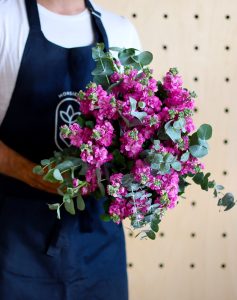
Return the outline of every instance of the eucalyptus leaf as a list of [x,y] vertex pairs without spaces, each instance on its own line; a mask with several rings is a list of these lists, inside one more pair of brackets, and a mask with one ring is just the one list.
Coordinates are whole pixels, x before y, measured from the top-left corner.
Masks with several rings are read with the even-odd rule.
[[212,127],[208,124],[202,124],[197,131],[197,134],[200,139],[202,139],[207,140],[211,138],[212,134]]
[[98,60],[100,58],[105,57],[104,46],[104,44],[102,43],[99,44],[98,42],[97,46],[92,48],[92,57],[94,60]]
[[180,171],[182,168],[182,166],[180,162],[178,161],[176,161],[171,164],[172,168],[176,170],[176,171]]
[[159,231],[159,227],[157,223],[155,222],[151,222],[151,228],[154,232],[158,232]]
[[193,156],[197,158],[199,158],[203,157],[208,154],[208,149],[206,147],[198,145],[194,145],[192,146],[191,147],[190,145],[189,150],[192,155]]
[[63,181],[63,178],[59,169],[54,169],[53,172],[53,176],[56,180],[61,181]]
[[213,192],[215,198],[216,197],[218,196],[217,190],[215,188]]
[[118,53],[118,57],[122,65],[125,65],[132,64],[134,61],[131,57],[135,55],[136,50],[133,48],[127,48],[129,49],[124,49]]
[[170,163],[174,162],[175,158],[172,154],[173,153],[168,153],[164,155],[164,158],[163,158],[166,163]]
[[122,185],[127,188],[130,187],[131,183],[132,184],[134,180],[134,178],[132,174],[127,174],[123,176],[122,179]]
[[135,117],[141,121],[147,116],[147,113],[145,112],[132,111],[131,114],[131,115]]
[[60,204],[59,203],[55,203],[53,204],[48,204],[50,210],[56,210],[57,212],[57,218],[60,219],[61,218],[60,213]]
[[82,165],[81,168],[79,172],[79,175],[85,176],[88,169],[88,167],[87,163],[83,162],[82,161]]
[[199,136],[198,138],[197,132],[195,132],[190,136],[189,137],[189,146],[195,145],[199,145],[200,141],[199,140]]
[[205,175],[201,184],[201,188],[204,190],[208,191],[208,178],[210,175],[210,173],[209,173],[205,174]]
[[169,71],[171,74],[175,76],[179,73],[177,68],[175,67],[171,68],[170,67]]
[[109,50],[117,52],[120,52],[124,50],[124,48],[114,47],[110,47]]
[[98,61],[97,62],[96,67],[92,72],[91,74],[94,76],[99,75],[106,75],[108,76],[113,74],[114,72],[114,68],[113,61],[110,59],[106,57]]
[[224,188],[224,186],[222,185],[217,185],[214,187],[218,190],[223,190]]
[[108,93],[114,89],[112,88],[116,88],[115,87],[120,85],[123,81],[123,79],[120,79],[120,80],[110,85],[109,86],[107,89],[107,93]]
[[160,140],[154,140],[153,142],[155,150],[159,150],[160,148]]
[[153,240],[155,240],[156,236],[155,232],[151,230],[147,231],[146,232],[147,237]]
[[47,172],[48,173],[43,176],[43,180],[48,181],[54,183],[58,181],[59,180],[55,179],[53,173],[54,175],[54,169],[51,169]]
[[186,122],[184,118],[181,118],[179,119],[173,123],[173,127],[178,130],[180,130],[185,126]]
[[130,104],[131,108],[131,111],[136,111],[137,104],[137,100],[131,97],[129,97]]
[[204,147],[208,149],[209,147],[207,141],[203,139],[198,138],[198,143],[199,145]]
[[159,170],[160,168],[160,163],[152,163],[151,165],[151,169],[154,170]]
[[105,196],[105,188],[101,181],[101,172],[100,168],[98,168],[96,169],[97,183],[99,188],[101,192],[102,196]]
[[74,202],[72,198],[70,202],[64,202],[64,204],[66,211],[73,215],[75,215],[75,211]]
[[224,210],[225,211],[229,210],[230,209],[235,206],[235,202],[230,202],[226,207]]
[[133,58],[135,61],[143,66],[148,65],[152,62],[153,58],[153,54],[152,53],[148,51],[145,51],[135,56],[133,56]]
[[215,181],[213,180],[214,181],[209,181],[208,184],[209,189],[210,188],[214,188],[215,186]]
[[98,85],[99,85],[103,86],[104,89],[108,89],[110,85],[110,83],[108,79],[108,76],[106,75],[97,75],[93,77],[93,81]]
[[160,163],[164,161],[163,156],[161,153],[155,153],[153,156],[152,162],[156,163]]
[[227,193],[220,199],[219,200],[218,205],[225,206],[227,206],[231,204],[232,203],[234,203],[234,197],[232,193]]
[[180,195],[184,193],[185,192],[185,188],[189,185],[191,185],[189,182],[185,181],[186,180],[182,177],[184,176],[179,176],[179,186],[178,184],[179,190],[178,195]]
[[182,162],[186,162],[189,158],[189,154],[190,155],[188,150],[183,154],[182,155],[180,159]]
[[57,210],[60,205],[59,203],[54,203],[52,204],[48,204],[49,209],[52,210]]
[[151,229],[156,232],[158,232],[159,231],[158,220],[153,218],[151,222]]
[[70,202],[71,200],[71,195],[67,194],[64,194],[63,199],[64,202]]
[[136,191],[139,190],[140,187],[141,189],[141,185],[138,183],[134,183],[130,184],[130,186],[128,188],[128,190],[132,191]]
[[50,164],[52,162],[48,159],[43,159],[42,161],[41,159],[41,164],[42,166],[46,166]]
[[201,184],[203,180],[204,176],[204,173],[203,172],[199,172],[195,174],[192,179],[196,184]]
[[60,219],[61,218],[60,211],[60,205],[57,209],[57,218]]
[[62,162],[57,165],[56,166],[57,169],[61,172],[74,167],[79,166],[82,164],[82,160],[79,158],[71,158],[70,160],[68,159]]
[[[161,221],[160,216],[156,213],[155,212],[152,216],[152,221],[157,223],[158,225]],[[157,208],[159,205],[158,204],[154,204],[151,206]]]
[[160,166],[160,170],[158,170],[162,173],[160,174],[165,174],[169,173],[170,169],[170,164],[168,163],[161,163]]
[[43,168],[39,165],[35,166],[33,169],[33,173],[39,175],[43,175],[44,173],[44,172]]
[[78,210],[79,210],[83,211],[85,208],[85,203],[83,198],[81,194],[79,193],[76,200],[77,202],[77,206]]
[[181,137],[181,131],[178,129],[176,129],[170,125],[170,124],[172,120],[168,122],[165,125],[165,131],[168,136],[175,142],[175,141],[180,139]]

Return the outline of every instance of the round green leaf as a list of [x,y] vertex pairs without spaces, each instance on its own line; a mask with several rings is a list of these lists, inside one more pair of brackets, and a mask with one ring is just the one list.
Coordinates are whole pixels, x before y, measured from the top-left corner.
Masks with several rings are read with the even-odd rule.
[[180,130],[185,126],[186,122],[184,118],[182,118],[178,119],[178,120],[174,122],[173,127],[178,130]]
[[195,176],[193,176],[192,180],[197,184],[201,184],[203,180],[204,176],[204,173],[202,172],[198,172],[200,173],[196,173]]
[[42,160],[41,161],[41,165],[44,166],[49,165],[51,163],[49,159],[44,159]]
[[211,138],[212,134],[212,127],[208,124],[202,124],[199,128],[197,132],[198,137],[202,139],[207,140]]
[[33,172],[34,174],[43,175],[44,173],[43,168],[40,166],[38,165],[33,168]]
[[153,54],[152,53],[148,51],[145,51],[141,53],[138,55],[132,57],[135,59],[136,63],[137,62],[144,66],[147,65],[148,65],[152,62],[153,58]]
[[199,158],[200,158],[208,154],[208,149],[205,147],[198,145],[192,145],[194,146],[190,146],[189,149],[189,150],[192,155],[193,156]]
[[189,151],[187,151],[183,154],[182,155],[180,159],[182,162],[186,162],[189,158]]
[[214,187],[218,190],[223,190],[224,188],[224,186],[222,185],[217,185]]
[[181,163],[178,161],[176,161],[171,164],[172,168],[176,170],[176,171],[180,171],[182,167]]
[[54,169],[53,173],[53,177],[57,180],[59,181],[63,181],[63,178],[60,171],[58,170],[60,169]]

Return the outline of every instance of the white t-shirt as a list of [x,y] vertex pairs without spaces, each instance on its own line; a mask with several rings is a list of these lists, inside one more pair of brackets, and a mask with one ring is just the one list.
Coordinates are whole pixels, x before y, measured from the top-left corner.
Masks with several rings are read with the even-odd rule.
[[[29,27],[24,0],[0,0],[0,124],[5,116],[15,85],[24,49],[29,31]],[[67,16],[54,13],[38,4],[38,7],[42,31],[44,35],[49,41],[66,48],[85,46],[90,44],[94,41],[94,37],[91,20],[91,14],[87,9],[80,14]],[[129,48],[130,47],[141,49],[140,39],[134,26],[128,19],[103,9],[91,1],[96,10],[100,12],[103,24],[107,33],[110,47],[116,46]]]

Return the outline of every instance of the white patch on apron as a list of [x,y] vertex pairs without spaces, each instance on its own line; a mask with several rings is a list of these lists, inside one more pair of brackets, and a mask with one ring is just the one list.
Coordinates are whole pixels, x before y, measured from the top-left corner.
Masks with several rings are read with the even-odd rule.
[[80,106],[78,102],[75,98],[68,97],[60,101],[56,108],[55,117],[55,143],[59,150],[63,150],[63,147],[69,147],[70,145],[68,141],[67,141],[61,136],[60,131],[60,127],[63,125],[68,125],[68,126],[76,122],[78,117],[81,113],[79,110]]

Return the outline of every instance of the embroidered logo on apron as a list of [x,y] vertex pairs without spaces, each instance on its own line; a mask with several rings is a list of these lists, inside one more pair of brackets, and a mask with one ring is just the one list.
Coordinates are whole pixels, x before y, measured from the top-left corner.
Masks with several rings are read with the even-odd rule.
[[[76,99],[76,93],[72,92],[65,92],[58,96],[61,100],[62,99],[58,104],[56,108],[55,117],[55,143],[59,150],[63,150],[63,148],[68,147],[71,145],[61,136],[60,131],[60,127],[65,124],[69,126],[70,125],[77,121],[77,119],[81,113],[80,112],[80,106],[77,100]],[[70,96],[68,97],[64,98],[66,97],[64,96]]]

